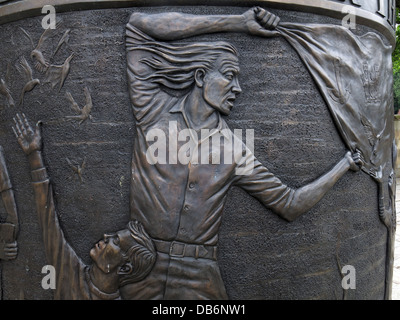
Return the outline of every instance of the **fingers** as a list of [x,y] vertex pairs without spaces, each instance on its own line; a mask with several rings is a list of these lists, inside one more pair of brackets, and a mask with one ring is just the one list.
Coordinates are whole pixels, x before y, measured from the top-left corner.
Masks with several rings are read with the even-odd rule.
[[349,161],[350,169],[351,170],[356,172],[361,170],[365,165],[365,162],[362,153],[359,149],[356,149],[356,150],[354,153],[350,151],[347,152],[346,155],[347,160]]
[[14,127],[13,125],[12,127],[12,131],[13,129],[14,134],[18,140],[20,138],[18,133],[17,133],[15,128]]
[[278,25],[280,21],[280,18],[276,16],[275,15],[275,19],[271,24],[272,29],[275,29]]
[[266,29],[267,29],[271,30],[276,28],[280,21],[280,18],[270,12],[269,12],[265,10],[260,7],[256,7],[254,11],[256,15],[256,17],[260,25]]
[[23,122],[20,115],[17,112],[16,118],[14,117],[13,119],[15,124],[16,132],[18,135],[18,137],[22,137],[27,135],[27,131]]
[[13,118],[15,125],[15,129],[13,126],[12,128],[15,135],[17,139],[21,139],[23,138],[23,134],[19,124],[15,118]]
[[33,134],[34,133],[24,113],[22,113],[24,126],[29,134]]
[[8,259],[15,259],[17,255],[18,251],[18,249],[17,242],[15,241],[11,243],[6,243],[4,246],[4,256]]
[[12,129],[17,139],[21,139],[23,138],[34,134],[34,132],[27,119],[26,115],[23,112],[22,116],[18,113],[17,112],[16,117],[13,118],[15,124],[15,128],[13,125]]
[[360,150],[357,149],[355,153],[352,156],[354,162],[359,166],[360,166],[360,167],[365,165],[365,161],[362,154]]
[[20,115],[18,113],[16,116],[18,121],[18,125],[19,125],[23,134],[24,135],[26,136],[27,135],[27,131],[23,121],[22,120]]
[[17,247],[17,242],[15,241],[11,243],[6,243],[4,246],[4,250],[6,250],[10,252],[12,252],[17,251],[18,245]]

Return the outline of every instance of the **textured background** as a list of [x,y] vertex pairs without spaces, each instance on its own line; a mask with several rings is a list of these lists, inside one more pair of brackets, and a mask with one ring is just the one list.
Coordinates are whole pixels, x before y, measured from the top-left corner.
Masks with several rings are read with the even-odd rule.
[[[126,24],[134,8],[84,11],[59,14],[64,23],[50,45],[54,48],[66,27],[71,29],[69,45],[56,54],[54,62],[60,64],[74,51],[70,74],[60,92],[46,83],[26,94],[24,105],[9,109],[0,96],[0,144],[4,147],[6,159],[14,188],[20,217],[19,254],[15,261],[0,262],[2,270],[1,290],[3,299],[52,299],[52,292],[41,288],[42,267],[47,264],[36,214],[27,160],[11,131],[12,119],[17,112],[24,112],[32,122],[43,120],[44,158],[54,187],[57,209],[67,239],[85,263],[90,263],[89,250],[105,233],[123,228],[129,218],[129,181],[134,122],[127,89],[124,38]],[[316,207],[292,223],[287,223],[262,206],[258,201],[239,189],[232,189],[226,206],[220,234],[219,262],[229,297],[235,299],[382,299],[384,294],[386,230],[378,218],[377,185],[364,173],[348,172]],[[308,72],[293,49],[282,38],[266,39],[239,34],[216,34],[194,38],[186,41],[209,40],[227,40],[238,48],[241,67],[240,81],[243,91],[227,121],[231,129],[255,129],[255,153],[259,160],[290,186],[298,187],[310,182],[327,171],[342,158],[346,150],[325,104]],[[23,27],[36,42],[42,33],[41,16],[0,26],[0,77],[5,77],[9,63],[11,72],[11,90],[17,102],[23,85],[22,78],[15,67],[22,55],[30,62],[30,43],[18,27]],[[63,120],[65,116],[74,115],[65,94],[68,90],[81,106],[84,102],[83,89],[87,85],[93,100],[92,120],[81,123]],[[136,9],[145,12],[178,11],[199,14],[240,14],[249,8],[205,7],[161,7]],[[285,21],[312,23],[341,23],[339,21],[317,15],[271,10]],[[340,265],[352,264],[356,269],[357,288],[344,293],[341,284]],[[66,157],[77,164],[87,159],[82,182],[74,175],[67,162]],[[1,208],[0,217],[5,217],[5,211]],[[34,72],[34,76],[43,79],[41,74]],[[367,27],[355,32],[365,32]]]

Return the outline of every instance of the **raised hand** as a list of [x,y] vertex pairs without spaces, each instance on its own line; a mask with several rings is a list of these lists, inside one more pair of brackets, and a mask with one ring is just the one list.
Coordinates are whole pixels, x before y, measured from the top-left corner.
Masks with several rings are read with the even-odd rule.
[[22,114],[22,118],[18,113],[14,119],[15,127],[16,128],[12,127],[14,133],[23,151],[28,155],[35,151],[40,150],[42,142],[39,124],[41,123],[39,121],[36,125],[35,130],[33,130],[24,114]]
[[278,32],[274,30],[280,22],[280,18],[273,14],[260,7],[254,7],[243,14],[248,31],[250,34],[262,36],[266,37],[270,37],[278,34]]

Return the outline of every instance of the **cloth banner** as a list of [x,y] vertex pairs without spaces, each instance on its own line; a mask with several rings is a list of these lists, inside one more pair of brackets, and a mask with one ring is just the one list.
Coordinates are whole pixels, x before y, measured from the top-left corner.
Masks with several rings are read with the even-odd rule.
[[343,26],[333,25],[281,23],[276,29],[292,46],[297,52],[314,79],[330,111],[334,121],[347,147],[353,152],[360,152],[365,160],[362,170],[371,176],[378,184],[379,216],[388,229],[386,284],[385,298],[390,298],[391,290],[395,225],[395,176],[394,172],[396,152],[394,138],[393,83],[392,62],[392,47],[384,43],[380,36],[372,32],[359,36]]

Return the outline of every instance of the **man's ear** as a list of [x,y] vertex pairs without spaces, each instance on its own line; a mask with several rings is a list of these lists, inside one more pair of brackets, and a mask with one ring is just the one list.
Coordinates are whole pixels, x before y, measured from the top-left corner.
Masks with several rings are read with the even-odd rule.
[[195,75],[194,75],[196,86],[202,88],[204,84],[204,78],[206,73],[204,69],[198,69],[195,71]]
[[120,266],[117,272],[117,274],[122,275],[127,275],[132,273],[133,271],[133,267],[131,263],[125,263],[124,265]]

